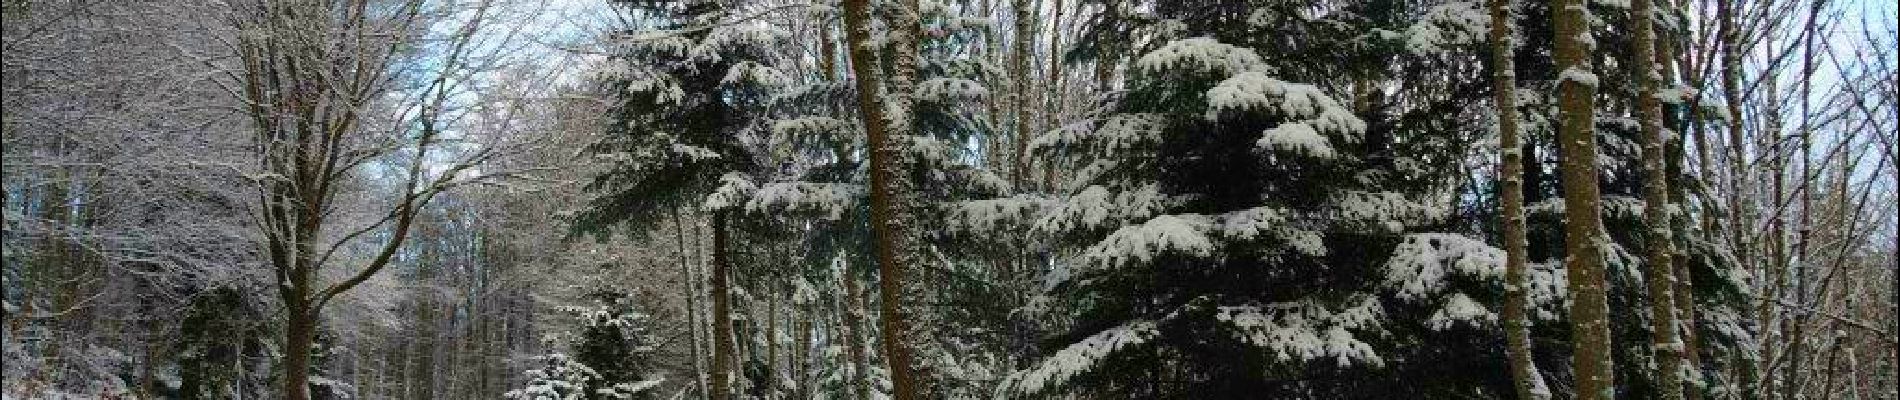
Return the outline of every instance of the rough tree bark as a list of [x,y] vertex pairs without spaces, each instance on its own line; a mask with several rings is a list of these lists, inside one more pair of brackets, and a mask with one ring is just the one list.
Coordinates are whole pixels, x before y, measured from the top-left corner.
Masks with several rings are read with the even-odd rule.
[[1657,368],[1656,399],[1682,399],[1682,345],[1677,334],[1676,305],[1673,299],[1674,282],[1673,243],[1668,197],[1668,172],[1665,167],[1665,145],[1669,142],[1662,125],[1661,93],[1662,75],[1659,71],[1652,0],[1633,0],[1631,11],[1634,34],[1633,40],[1632,73],[1638,84],[1637,103],[1645,185],[1643,189],[1646,244],[1648,252],[1645,273],[1651,314],[1651,345]]
[[1489,0],[1491,27],[1489,34],[1494,74],[1494,93],[1497,110],[1502,158],[1500,180],[1503,243],[1507,255],[1505,267],[1505,297],[1502,316],[1507,342],[1509,365],[1518,399],[1548,399],[1550,394],[1534,363],[1530,339],[1530,323],[1528,315],[1528,246],[1524,214],[1523,177],[1524,172],[1522,146],[1518,126],[1512,21],[1509,0]]
[[722,400],[732,399],[731,383],[729,376],[733,361],[732,321],[730,312],[729,275],[729,263],[728,250],[730,246],[729,217],[728,211],[720,210],[712,213],[713,234],[711,255],[712,259],[712,268],[710,280],[713,314],[712,340],[713,356],[709,376],[710,384],[709,395],[711,399]]
[[863,319],[861,293],[856,277],[851,274],[847,265],[841,272],[841,279],[845,293],[842,306],[844,310],[844,335],[849,357],[849,374],[847,382],[859,399],[870,399],[869,386],[865,381],[866,367],[869,363],[865,353],[862,335],[864,330],[862,324]]
[[[1692,400],[1700,399],[1702,390],[1701,365],[1695,321],[1697,313],[1694,306],[1693,281],[1684,257],[1674,257],[1673,263],[1675,283],[1672,296],[1678,322],[1681,328],[1678,333],[1683,346],[1683,398]],[[1704,212],[1715,213],[1719,209],[1708,190],[1714,165],[1710,160],[1709,153],[1711,142],[1705,138],[1701,125],[1689,114],[1700,107],[1700,95],[1685,94],[1688,98],[1674,98],[1674,105],[1682,107],[1683,113],[1676,123],[1684,135],[1694,137],[1700,174],[1691,177],[1692,187],[1670,186],[1670,201],[1676,204],[1688,204],[1687,192],[1692,188],[1703,195],[1697,197]],[[1692,87],[1692,93],[1698,93],[1705,82],[1700,77],[1692,50],[1676,52],[1676,44],[1687,39],[1686,26],[1665,27],[1662,40],[1656,42],[1657,62],[1661,65],[1663,77],[1674,76]],[[1673,145],[1668,171],[1678,176],[1685,176],[1683,142]],[[1718,234],[1717,216],[1704,214],[1700,225],[1702,237],[1714,239]],[[1688,224],[1680,224],[1682,231],[1672,232],[1679,236],[1689,231]],[[1660,8],[1667,10],[1672,6],[1667,0],[1662,0]],[[1682,55],[1680,72],[1675,67],[1678,54]],[[1687,219],[1679,214],[1673,220]],[[1679,7],[1686,3],[1675,3]]]
[[672,210],[675,230],[676,248],[683,285],[681,285],[687,305],[685,313],[688,319],[689,346],[694,376],[692,388],[703,393],[708,393],[704,360],[701,356],[702,339],[700,332],[699,305],[697,301],[699,287],[697,277],[687,256],[685,238],[687,234],[685,227],[685,220],[677,207]]
[[1029,54],[1031,50],[1034,27],[1030,0],[1012,0],[1011,4],[1014,20],[1014,43],[1010,51],[1009,68],[1014,85],[1009,102],[1013,116],[1012,127],[1014,146],[1012,157],[1010,181],[1020,191],[1026,188],[1028,181],[1028,162],[1027,152],[1029,141],[1029,83]]
[[907,318],[901,301],[905,255],[908,243],[901,196],[904,192],[900,143],[891,136],[909,134],[910,87],[915,76],[917,51],[914,40],[919,27],[916,1],[902,1],[896,20],[890,22],[891,66],[894,72],[888,100],[883,92],[879,66],[875,58],[879,50],[871,41],[871,8],[868,0],[847,0],[843,2],[847,38],[853,71],[857,79],[858,104],[870,147],[871,209],[876,258],[880,275],[881,339],[892,378],[893,398],[900,400],[917,399],[916,381],[911,371],[910,352],[904,336],[908,333]]
[[[1718,32],[1721,50],[1722,86],[1729,151],[1727,155],[1728,176],[1728,230],[1731,234],[1730,246],[1737,250],[1737,258],[1745,263],[1752,259],[1749,244],[1752,240],[1749,235],[1754,230],[1745,211],[1750,209],[1743,189],[1748,185],[1746,152],[1747,142],[1742,118],[1744,97],[1741,91],[1743,44],[1737,20],[1740,12],[1739,0],[1723,0],[1718,3]],[[1744,264],[1744,270],[1753,270]]]
[[1600,191],[1598,184],[1594,122],[1594,100],[1597,78],[1592,72],[1590,57],[1594,47],[1586,15],[1587,10],[1584,0],[1554,0],[1552,4],[1554,24],[1556,66],[1559,71],[1559,134],[1566,223],[1566,266],[1572,303],[1570,320],[1575,348],[1573,366],[1577,399],[1611,399],[1615,397],[1614,375],[1609,325],[1607,319],[1606,283],[1601,245],[1608,240],[1602,232]]

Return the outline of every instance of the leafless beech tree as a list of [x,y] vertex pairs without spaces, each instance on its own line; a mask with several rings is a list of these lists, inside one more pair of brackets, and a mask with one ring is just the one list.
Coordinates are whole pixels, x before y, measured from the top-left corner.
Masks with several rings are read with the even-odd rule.
[[[284,398],[307,399],[310,350],[325,305],[385,269],[403,246],[419,213],[443,192],[466,184],[492,182],[519,175],[520,171],[483,171],[478,167],[505,153],[507,148],[456,131],[461,115],[452,99],[464,92],[474,73],[494,67],[497,52],[509,50],[508,44],[479,41],[492,20],[490,3],[438,4],[415,0],[393,2],[308,0],[294,1],[231,2],[224,18],[236,35],[228,44],[238,62],[229,73],[228,89],[241,99],[254,130],[252,155],[255,159],[257,192],[252,218],[263,233],[262,247],[275,275],[278,294],[285,307]],[[398,182],[393,199],[380,206],[386,211],[360,226],[343,226],[336,219],[339,196],[366,173],[389,166]],[[360,241],[372,242],[375,249],[367,260],[336,259],[337,252]]]

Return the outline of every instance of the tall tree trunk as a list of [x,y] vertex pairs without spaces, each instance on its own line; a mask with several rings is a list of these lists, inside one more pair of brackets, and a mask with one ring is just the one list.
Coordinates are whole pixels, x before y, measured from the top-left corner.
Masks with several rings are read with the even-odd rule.
[[1034,31],[1033,18],[1030,0],[1011,0],[1012,13],[1014,18],[1014,44],[1011,48],[1009,63],[1010,74],[1014,83],[1010,103],[1013,115],[1012,128],[1014,143],[1013,159],[1010,178],[1011,183],[1020,192],[1027,190],[1029,160],[1027,153],[1030,138],[1029,115],[1030,90],[1029,85],[1030,74],[1029,59]]
[[[1063,18],[1065,10],[1064,0],[1055,0],[1052,8],[1051,29],[1048,58],[1049,65],[1047,78],[1049,90],[1045,94],[1047,101],[1046,106],[1042,108],[1044,125],[1038,131],[1052,130],[1059,126],[1065,104],[1066,89],[1063,82],[1062,51]],[[1055,159],[1052,158],[1043,164],[1043,172],[1042,187],[1052,191],[1057,185],[1058,175],[1060,171]]]
[[709,398],[716,400],[727,400],[732,398],[729,375],[732,368],[733,358],[732,322],[730,311],[728,242],[730,225],[728,211],[713,211],[712,262],[711,287],[712,291],[713,321],[712,335],[713,345],[713,358],[709,376],[710,383]]
[[1668,198],[1668,172],[1665,165],[1665,145],[1668,141],[1662,125],[1663,116],[1660,102],[1662,75],[1658,69],[1659,61],[1667,61],[1657,55],[1653,0],[1632,0],[1631,18],[1634,25],[1634,54],[1631,58],[1632,70],[1639,87],[1637,102],[1644,173],[1644,214],[1648,255],[1645,278],[1648,289],[1651,318],[1652,349],[1657,367],[1656,398],[1670,400],[1682,398],[1681,372],[1683,347],[1677,336],[1676,304],[1673,299],[1674,279],[1672,223]]
[[[1781,360],[1775,345],[1778,336],[1783,336],[1780,314],[1775,312],[1787,283],[1787,256],[1784,212],[1786,157],[1784,153],[1786,138],[1782,137],[1782,120],[1777,106],[1771,111],[1764,113],[1765,125],[1759,139],[1762,143],[1760,147],[1766,162],[1762,167],[1768,178],[1768,196],[1765,203],[1769,227],[1764,245],[1767,258],[1766,272],[1758,276],[1767,276],[1766,287],[1758,290],[1762,295],[1757,306],[1760,350],[1761,398],[1774,398],[1777,389],[1777,366]],[[1768,102],[1782,102],[1776,73],[1768,73],[1761,78]],[[1777,59],[1776,49],[1772,45],[1767,48],[1765,56],[1769,60]],[[1764,43],[1776,43],[1775,31],[1769,30]]]
[[1511,31],[1512,21],[1509,0],[1489,0],[1491,23],[1489,34],[1494,74],[1494,91],[1499,127],[1501,154],[1501,201],[1504,245],[1507,257],[1505,267],[1505,297],[1502,315],[1507,342],[1509,365],[1518,399],[1549,399],[1550,393],[1534,363],[1530,339],[1530,322],[1528,316],[1528,246],[1523,206],[1523,147],[1519,133],[1515,83],[1514,48]]
[[808,297],[799,303],[797,310],[799,310],[795,324],[795,330],[799,335],[798,339],[794,344],[794,364],[795,376],[797,385],[794,392],[795,398],[810,398],[812,393],[811,373],[812,357],[813,352],[811,346],[815,338],[813,320],[817,315],[816,309]]
[[877,241],[880,264],[879,296],[882,322],[886,329],[881,332],[893,385],[893,398],[900,400],[917,400],[922,389],[912,360],[910,316],[904,301],[907,269],[916,264],[910,227],[911,208],[909,168],[914,161],[904,156],[905,136],[914,135],[913,95],[917,78],[922,24],[919,0],[899,0],[894,20],[888,21],[891,50],[891,77],[886,96],[892,113],[882,116],[889,120],[885,135],[868,138],[868,143],[877,143],[884,154],[881,165],[874,160],[872,168],[884,176],[882,188],[877,188],[874,172],[873,214],[881,214],[874,223],[881,226]]
[[[866,368],[869,362],[866,358],[861,336],[863,331],[861,327],[864,316],[859,307],[860,290],[855,277],[849,270],[849,266],[845,265],[838,272],[840,281],[845,291],[844,296],[842,322],[848,357],[846,383],[861,400],[870,398],[868,383],[864,379]],[[839,72],[835,64],[837,57],[828,21],[820,35],[826,72],[825,79],[829,81],[838,81]],[[851,49],[848,53],[852,58],[851,66],[856,73],[863,74],[858,67],[858,59],[863,56],[855,52],[862,38],[853,39],[849,36],[853,25],[847,20],[847,41]],[[867,58],[865,64],[869,64],[871,70],[876,70],[875,65],[869,63]],[[866,125],[870,124],[871,118],[866,115]],[[860,25],[867,23],[861,19],[856,23]],[[863,91],[865,86],[860,81],[859,88]],[[861,102],[865,97],[861,91],[860,96]]]
[[763,392],[768,400],[778,398],[780,370],[781,366],[779,355],[780,340],[779,317],[780,305],[778,300],[782,293],[772,293],[779,285],[780,279],[776,274],[772,274],[771,280],[764,285],[767,318],[761,331],[764,336],[766,375],[765,388]]
[[[915,0],[904,0],[897,20],[891,22],[892,66],[895,71],[888,100],[881,91],[881,79],[875,57],[878,50],[870,40],[871,12],[868,0],[844,0],[846,38],[849,43],[853,71],[857,78],[858,105],[865,127],[870,153],[872,227],[875,238],[875,253],[880,275],[881,338],[893,383],[893,397],[898,400],[917,399],[916,382],[911,372],[909,349],[904,340],[908,328],[901,301],[905,252],[908,245],[900,197],[903,193],[899,144],[890,135],[908,134],[911,80],[915,75],[916,59],[915,34],[919,27]],[[893,115],[887,114],[886,100]]]
[[[1702,368],[1696,331],[1692,276],[1684,256],[1671,258],[1675,281],[1672,290],[1672,297],[1679,327],[1678,336],[1682,343],[1684,398],[1694,400],[1701,398]],[[1694,138],[1700,172],[1692,181],[1694,190],[1701,194],[1698,198],[1702,211],[1712,213],[1719,209],[1710,196],[1709,189],[1713,167],[1709,154],[1710,141],[1706,139],[1693,111],[1700,107],[1700,95],[1690,99],[1678,97],[1671,99],[1673,105],[1681,108],[1675,123],[1683,133]],[[1664,30],[1663,39],[1656,42],[1657,59],[1664,77],[1675,77],[1697,89],[1701,88],[1704,83],[1699,76],[1692,76],[1690,71],[1697,68],[1692,55],[1693,51],[1676,51],[1676,43],[1682,43],[1688,36],[1683,26]],[[1671,152],[1670,164],[1667,169],[1672,176],[1686,176],[1684,143],[1666,144]],[[1716,240],[1719,228],[1714,215],[1702,215],[1700,237]],[[1675,204],[1688,204],[1687,193],[1691,187],[1670,186],[1670,201]],[[1683,230],[1674,232],[1679,238],[1692,230],[1687,223],[1677,225]],[[1681,72],[1674,68],[1677,54],[1683,55]],[[1686,220],[1689,216],[1678,213],[1671,220]],[[1663,0],[1661,7],[1666,10],[1670,7],[1668,0]],[[1665,125],[1671,125],[1670,121],[1665,120]]]
[[[1800,207],[1793,261],[1793,286],[1794,306],[1789,323],[1793,331],[1788,342],[1790,348],[1788,356],[1790,376],[1805,376],[1801,370],[1806,352],[1805,334],[1810,312],[1808,306],[1810,250],[1812,225],[1812,202],[1814,181],[1811,150],[1814,129],[1811,105],[1811,83],[1814,72],[1814,46],[1816,31],[1824,1],[1810,2],[1809,12],[1802,37],[1802,66],[1799,90],[1801,118],[1800,137],[1800,169],[1798,194]],[[1783,394],[1784,399],[1793,400],[1801,393],[1800,385],[1791,381],[1790,386]]]
[[837,80],[838,71],[836,65],[836,45],[831,34],[833,21],[827,14],[818,25],[817,32],[819,37],[820,57],[820,65],[823,70],[822,77],[825,81],[833,82]]
[[[1760,277],[1761,270],[1755,258],[1756,229],[1750,213],[1753,209],[1752,197],[1746,195],[1746,189],[1751,186],[1747,156],[1748,140],[1743,119],[1744,94],[1741,88],[1743,74],[1742,57],[1746,51],[1739,22],[1743,10],[1741,0],[1720,0],[1717,4],[1718,31],[1721,55],[1722,86],[1729,151],[1726,156],[1728,171],[1728,228],[1730,243],[1741,263],[1739,267]],[[1764,370],[1757,365],[1742,366],[1741,380],[1753,390]],[[1765,318],[1757,318],[1758,323],[1765,322]],[[1765,329],[1765,325],[1758,325],[1758,329]],[[1758,334],[1766,335],[1764,330]]]
[[284,398],[292,400],[308,400],[308,371],[310,367],[310,353],[316,328],[315,313],[307,311],[301,304],[294,304],[287,308],[286,340],[284,360]]
[[848,350],[850,374],[847,378],[848,385],[852,387],[858,399],[870,399],[869,386],[864,377],[867,373],[866,367],[869,363],[864,350],[862,321],[863,321],[861,293],[856,277],[848,271],[850,266],[846,265],[841,270],[841,280],[845,292],[842,306],[844,310],[844,336]]
[[698,278],[689,262],[686,250],[685,238],[687,234],[685,223],[679,208],[674,208],[672,213],[675,224],[676,254],[680,268],[681,278],[684,284],[681,285],[687,305],[686,313],[689,321],[688,327],[690,344],[689,348],[693,371],[693,388],[703,394],[708,393],[705,362],[701,357],[702,338],[700,332],[700,326],[698,296]]
[[1607,318],[1606,280],[1601,246],[1608,240],[1602,232],[1594,128],[1594,98],[1597,81],[1589,59],[1593,49],[1584,0],[1553,0],[1556,67],[1561,71],[1559,87],[1560,130],[1559,134],[1566,219],[1566,264],[1570,293],[1573,299],[1570,315],[1574,347],[1574,374],[1578,399],[1610,399],[1615,397],[1614,374],[1609,326]]
[[[279,285],[279,295],[285,306],[285,337],[283,379],[284,398],[288,400],[307,400],[311,349],[317,327],[318,307],[310,300],[311,270],[295,265],[311,265],[313,254],[309,240],[299,240],[289,246],[295,249],[289,254],[280,254],[273,257],[274,261],[291,265],[280,269],[288,272],[282,275],[287,281],[285,285]],[[314,237],[320,223],[306,219],[294,229],[301,233],[306,233],[305,238]]]
[[[1743,51],[1737,18],[1740,11],[1739,0],[1720,0],[1718,4],[1719,33],[1721,46],[1722,82],[1726,115],[1729,151],[1727,155],[1728,173],[1728,230],[1731,235],[1730,246],[1737,250],[1737,259],[1746,264],[1751,262],[1751,239],[1749,235],[1754,229],[1747,219],[1746,211],[1752,208],[1747,203],[1748,197],[1743,194],[1747,184],[1746,152],[1747,142],[1742,117],[1744,100],[1740,85],[1743,74],[1741,60]],[[1753,270],[1747,265],[1742,265],[1745,270]]]

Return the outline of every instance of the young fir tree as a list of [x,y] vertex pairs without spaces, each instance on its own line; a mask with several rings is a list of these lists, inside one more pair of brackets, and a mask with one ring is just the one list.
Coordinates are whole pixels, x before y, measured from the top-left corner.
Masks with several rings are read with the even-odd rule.
[[232,398],[243,392],[239,378],[244,372],[245,348],[257,348],[264,330],[254,321],[259,320],[253,306],[245,301],[241,292],[234,288],[219,287],[193,298],[179,326],[178,339],[175,345],[179,382],[175,396],[190,399],[219,399]]
[[664,380],[653,369],[656,340],[646,328],[650,323],[648,316],[640,312],[634,297],[611,291],[599,291],[588,295],[595,304],[589,307],[570,307],[560,310],[576,316],[580,323],[579,330],[559,336],[556,340],[568,346],[569,352],[548,354],[537,358],[542,367],[525,372],[528,379],[526,387],[505,393],[507,398],[525,400],[562,400],[573,399],[606,400],[657,399],[660,395],[653,390]]

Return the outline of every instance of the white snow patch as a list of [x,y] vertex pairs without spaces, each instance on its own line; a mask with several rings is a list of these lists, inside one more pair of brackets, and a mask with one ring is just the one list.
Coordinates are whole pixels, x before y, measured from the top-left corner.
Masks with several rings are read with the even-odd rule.
[[1259,55],[1250,49],[1225,44],[1208,37],[1198,37],[1172,41],[1138,59],[1135,68],[1150,73],[1184,69],[1234,74],[1263,67],[1264,63]]
[[1453,274],[1461,275],[1501,286],[1505,255],[1503,251],[1477,240],[1462,235],[1446,233],[1418,233],[1406,235],[1385,264],[1386,277],[1382,285],[1387,288],[1397,290],[1397,298],[1416,301],[1439,293]]
[[1416,54],[1425,54],[1443,52],[1447,46],[1481,43],[1485,40],[1490,18],[1482,4],[1468,1],[1453,1],[1431,7],[1419,22],[1407,29],[1405,36],[1407,49]]
[[980,83],[972,80],[952,78],[932,78],[918,84],[915,89],[913,97],[916,101],[936,103],[949,103],[978,100],[987,96],[990,92]]
[[751,212],[764,213],[790,213],[813,214],[829,221],[837,221],[842,219],[845,212],[861,203],[866,191],[861,185],[838,183],[788,182],[774,182],[758,187],[746,204],[746,209]]
[[1360,364],[1382,367],[1383,361],[1368,343],[1359,340],[1350,330],[1372,328],[1383,311],[1377,301],[1369,296],[1364,296],[1351,306],[1335,311],[1312,299],[1255,306],[1220,307],[1215,318],[1235,328],[1238,339],[1271,352],[1280,360],[1298,362],[1332,358],[1340,368]]
[[1573,67],[1568,67],[1559,74],[1559,82],[1566,80],[1574,81],[1580,84],[1593,87],[1598,86],[1599,82],[1597,75],[1591,72]]
[[1271,150],[1280,150],[1301,153],[1318,158],[1331,158],[1336,154],[1327,139],[1311,126],[1305,123],[1291,122],[1274,127],[1263,132],[1261,137],[1256,143],[1257,148]]
[[756,185],[742,174],[735,172],[728,172],[719,179],[721,183],[712,193],[708,195],[702,206],[706,210],[712,211],[729,209],[743,205],[751,194],[758,189]]
[[1499,316],[1463,293],[1454,293],[1447,299],[1443,305],[1430,316],[1426,323],[1431,329],[1440,331],[1449,329],[1461,323],[1476,327],[1480,327],[1496,323]]
[[1184,254],[1197,257],[1206,257],[1212,255],[1215,249],[1214,242],[1206,235],[1211,223],[1210,218],[1200,215],[1187,214],[1183,215],[1161,215],[1139,225],[1125,226],[1089,248],[1082,257],[1092,265],[1109,268],[1135,263],[1147,263],[1161,255],[1171,253]]
[[1148,342],[1158,335],[1156,324],[1151,321],[1136,321],[1124,325],[1108,329],[1059,350],[1029,369],[1012,375],[1001,387],[1019,394],[1031,394],[1040,392],[1052,387],[1062,385],[1083,372],[1097,368],[1100,362],[1122,350]]

